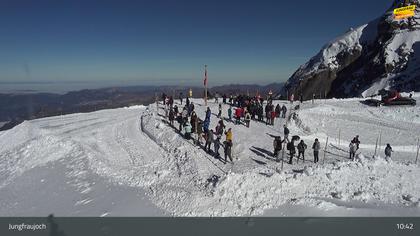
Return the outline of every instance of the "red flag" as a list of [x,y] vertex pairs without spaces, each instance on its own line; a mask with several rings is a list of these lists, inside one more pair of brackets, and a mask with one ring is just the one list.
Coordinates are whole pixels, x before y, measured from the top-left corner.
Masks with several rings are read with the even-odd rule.
[[204,86],[207,86],[207,66],[205,66],[205,71],[204,82]]

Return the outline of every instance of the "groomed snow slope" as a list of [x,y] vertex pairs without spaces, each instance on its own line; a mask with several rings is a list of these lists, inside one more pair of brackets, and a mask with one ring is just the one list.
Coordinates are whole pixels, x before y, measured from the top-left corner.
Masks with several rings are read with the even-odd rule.
[[[324,148],[327,136],[329,140],[325,161],[320,153],[320,163],[314,165],[311,150],[307,151],[306,161],[291,165],[284,163],[284,168],[270,156],[272,151],[272,135],[281,135],[283,121],[277,120],[274,127],[252,122],[249,129],[242,125],[226,124],[234,129],[234,164],[224,164],[185,140],[162,120],[164,112],[161,107],[156,116],[156,105],[106,110],[83,114],[75,114],[28,121],[8,131],[0,132],[0,216],[34,216],[52,213],[63,216],[99,216],[166,215],[189,216],[298,215],[358,216],[381,215],[420,216],[420,168],[414,164],[416,152],[416,139],[420,132],[420,107],[367,107],[355,99],[341,100],[317,100],[314,104],[304,103],[298,113],[298,118],[289,124],[292,133],[301,136],[310,147],[315,137],[319,138]],[[351,138],[359,133],[362,142],[357,161],[352,162],[347,159],[347,147]],[[388,162],[382,159],[384,143],[391,143],[394,149],[392,161]],[[205,108],[200,100],[194,100],[199,117],[204,117]],[[371,158],[374,154],[376,139],[382,131],[381,146],[376,158]],[[217,104],[209,102],[213,112],[217,111]],[[213,114],[211,128],[215,127],[217,120]],[[216,175],[219,181],[208,181]],[[225,116],[227,106],[223,106]]]

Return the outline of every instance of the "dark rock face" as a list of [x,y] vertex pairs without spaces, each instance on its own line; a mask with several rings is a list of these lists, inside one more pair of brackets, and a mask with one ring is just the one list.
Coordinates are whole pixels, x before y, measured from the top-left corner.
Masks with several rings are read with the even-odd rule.
[[[282,93],[302,95],[305,100],[315,97],[350,97],[373,94],[378,89],[389,87],[402,91],[419,91],[420,63],[420,37],[420,0],[403,1],[397,5],[395,2],[388,11],[381,17],[367,24],[356,29],[352,29],[344,35],[329,43],[314,57],[307,63],[299,68],[287,82]],[[400,20],[394,20],[393,12],[394,8],[413,4],[417,5],[416,15],[408,19]]]

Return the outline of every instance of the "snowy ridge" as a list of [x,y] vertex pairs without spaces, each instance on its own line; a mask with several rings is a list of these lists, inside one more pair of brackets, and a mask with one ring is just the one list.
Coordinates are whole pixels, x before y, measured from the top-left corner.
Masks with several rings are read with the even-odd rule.
[[313,94],[327,93],[331,97],[342,97],[369,96],[377,94],[378,90],[391,88],[407,92],[420,90],[419,78],[420,74],[419,59],[418,55],[420,46],[420,3],[416,1],[410,1],[417,5],[415,16],[407,19],[398,20],[394,19],[393,9],[397,7],[393,5],[383,16],[364,25],[350,30],[341,36],[333,40],[322,48],[319,53],[299,68],[289,79],[283,91],[283,95],[294,93],[303,93],[304,99],[311,99]]
[[341,53],[346,52],[353,50],[361,50],[362,46],[360,41],[363,31],[367,27],[367,23],[355,29],[351,29],[345,34],[333,40],[322,48],[320,52],[307,63],[300,67],[298,70],[303,72],[303,74],[299,73],[300,76],[304,76],[312,73],[318,70],[328,68],[335,70],[335,69],[339,69],[340,65],[336,57]]
[[[320,154],[321,164],[313,164],[311,150],[307,151],[306,162],[300,161],[291,165],[284,163],[284,170],[272,156],[272,135],[279,135],[284,122],[277,120],[275,126],[252,122],[250,128],[226,122],[227,127],[232,127],[234,134],[234,164],[224,164],[185,139],[166,123],[163,110],[154,104],[147,107],[125,108],[39,119],[26,122],[10,130],[0,133],[0,211],[2,216],[29,216],[53,213],[63,216],[120,216],[150,214],[184,216],[230,216],[261,215],[278,208],[276,215],[289,215],[285,209],[292,207],[301,207],[305,209],[301,214],[306,215],[317,208],[317,215],[416,215],[420,215],[419,167],[413,163],[416,151],[415,138],[420,130],[420,106],[395,108],[384,107],[368,109],[356,99],[334,99],[303,103],[297,117],[289,126],[291,132],[300,136],[310,147],[314,138],[319,138],[324,149],[325,141],[329,138],[328,152]],[[348,161],[348,142],[356,133],[361,136],[362,145],[356,162]],[[383,144],[390,142],[395,150],[391,162],[383,160]],[[205,107],[202,100],[194,100],[199,118],[205,115]],[[379,151],[374,159],[375,141],[382,130],[382,137]],[[211,127],[215,127],[218,120],[212,115]],[[210,102],[210,108],[217,111],[217,104]],[[341,129],[341,140],[336,134]],[[278,101],[281,105],[287,102]]]

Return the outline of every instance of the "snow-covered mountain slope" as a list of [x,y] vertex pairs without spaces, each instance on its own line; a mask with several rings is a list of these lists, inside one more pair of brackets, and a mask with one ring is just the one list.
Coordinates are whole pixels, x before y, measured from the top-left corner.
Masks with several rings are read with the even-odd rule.
[[[310,99],[313,95],[326,94],[330,97],[338,97],[369,96],[374,94],[382,88],[392,88],[403,91],[420,91],[420,64],[418,60],[420,48],[420,0],[412,0],[398,6],[395,2],[383,16],[369,23],[356,28],[333,40],[324,46],[319,53],[298,69],[286,83],[283,93],[289,93],[302,94],[305,99]],[[394,8],[415,3],[417,7],[415,16],[407,19],[395,20],[393,14]]]
[[[305,162],[289,164],[275,161],[272,156],[272,135],[282,135],[283,120],[277,120],[274,127],[252,121],[250,128],[228,122],[227,127],[233,128],[234,140],[234,164],[225,164],[183,138],[164,121],[162,107],[156,112],[156,105],[116,109],[46,118],[28,121],[8,131],[0,132],[0,216],[38,216],[53,213],[59,216],[129,216],[140,215],[216,216],[271,215],[358,216],[383,215],[420,216],[420,167],[414,164],[416,152],[416,139],[420,131],[420,107],[387,107],[373,108],[362,105],[358,99],[340,100],[319,100],[302,104],[298,116],[289,123],[292,134],[301,136],[310,148],[315,137],[319,138],[324,149],[328,137],[327,152],[321,151],[319,164],[314,164],[311,150],[307,150]],[[362,142],[357,161],[347,160],[349,140],[359,133]],[[385,143],[390,143],[394,150],[392,161],[388,162],[382,158]],[[199,117],[204,117],[205,109],[201,100],[194,100]],[[382,132],[377,157],[373,159],[377,137]],[[214,128],[218,120],[212,115],[211,127]],[[210,102],[212,111],[217,111],[217,104]],[[224,116],[228,105],[224,105]]]

